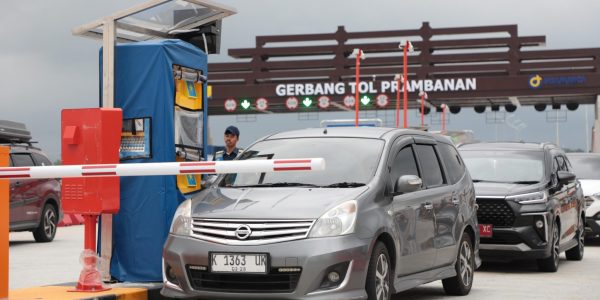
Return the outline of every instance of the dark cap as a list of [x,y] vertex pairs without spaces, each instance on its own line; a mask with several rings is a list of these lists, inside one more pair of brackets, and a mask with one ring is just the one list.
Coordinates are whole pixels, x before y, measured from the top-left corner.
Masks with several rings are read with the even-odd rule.
[[240,133],[237,127],[233,126],[228,126],[225,131],[225,134],[232,134],[238,137]]

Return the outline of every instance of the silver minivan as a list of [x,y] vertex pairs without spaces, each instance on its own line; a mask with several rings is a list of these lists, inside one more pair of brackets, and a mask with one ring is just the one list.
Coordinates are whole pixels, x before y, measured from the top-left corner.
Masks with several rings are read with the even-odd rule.
[[460,156],[448,139],[421,131],[385,128],[339,128],[335,127],[283,132],[260,139],[236,159],[248,160],[323,157],[327,163],[325,171],[304,172],[246,173],[223,175],[196,196],[182,203],[177,210],[163,252],[164,296],[176,298],[239,299],[390,299],[392,294],[435,280],[442,280],[445,292],[455,295],[467,295],[472,287],[474,271],[480,264],[478,252],[479,237],[473,184]]

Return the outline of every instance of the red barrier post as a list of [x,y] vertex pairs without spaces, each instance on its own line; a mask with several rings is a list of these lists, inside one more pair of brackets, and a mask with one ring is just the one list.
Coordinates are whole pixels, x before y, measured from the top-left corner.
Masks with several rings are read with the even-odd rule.
[[[65,214],[81,214],[84,218],[84,249],[79,260],[83,266],[76,288],[71,291],[84,292],[94,292],[108,290],[102,283],[102,277],[97,267],[98,258],[96,248],[96,225],[97,217],[103,213],[116,213],[119,209],[119,187],[120,182],[118,177],[107,177],[103,178],[63,178],[62,183],[62,206]],[[61,114],[61,145],[62,161],[64,165],[95,164],[119,164],[119,152],[122,124],[122,113],[121,109],[93,108],[91,109],[64,109]],[[85,174],[108,175],[116,175],[116,172],[103,170],[108,166],[100,168],[93,166],[83,167]]]

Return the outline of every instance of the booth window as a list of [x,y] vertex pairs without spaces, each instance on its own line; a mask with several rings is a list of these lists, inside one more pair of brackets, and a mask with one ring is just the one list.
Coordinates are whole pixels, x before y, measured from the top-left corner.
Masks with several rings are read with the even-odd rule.
[[138,118],[124,119],[121,134],[120,157],[121,160],[137,159],[142,158],[151,158],[151,118],[147,117],[142,118]]

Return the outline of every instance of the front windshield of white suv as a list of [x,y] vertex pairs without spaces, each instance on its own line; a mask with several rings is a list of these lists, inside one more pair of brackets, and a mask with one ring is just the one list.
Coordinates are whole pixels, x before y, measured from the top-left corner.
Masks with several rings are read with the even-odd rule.
[[325,158],[326,166],[325,171],[297,171],[262,173],[242,173],[225,175],[219,186],[237,187],[268,186],[274,187],[295,186],[335,187],[341,188],[362,186],[369,182],[374,176],[381,158],[384,144],[383,140],[368,138],[299,138],[295,139],[284,139],[268,140],[259,142],[243,152],[239,160],[258,159],[320,158]]
[[544,177],[544,152],[540,151],[489,151],[468,150],[461,151],[461,155],[474,182],[497,182],[506,183],[529,184],[540,182]]

